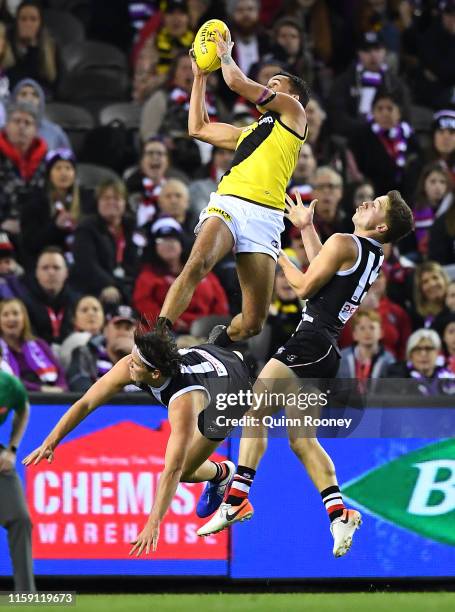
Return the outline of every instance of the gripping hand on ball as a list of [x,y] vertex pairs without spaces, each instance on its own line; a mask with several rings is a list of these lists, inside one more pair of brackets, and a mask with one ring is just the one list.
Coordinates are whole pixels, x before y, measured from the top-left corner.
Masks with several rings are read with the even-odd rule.
[[196,62],[194,50],[193,45],[189,51],[189,55],[191,60],[192,70],[194,77],[197,78],[206,77],[207,73],[200,69]]
[[230,63],[231,59],[231,55],[234,44],[231,40],[231,36],[229,30],[226,33],[226,40],[222,34],[219,30],[215,30],[215,41],[217,49],[217,54],[220,59],[222,63]]

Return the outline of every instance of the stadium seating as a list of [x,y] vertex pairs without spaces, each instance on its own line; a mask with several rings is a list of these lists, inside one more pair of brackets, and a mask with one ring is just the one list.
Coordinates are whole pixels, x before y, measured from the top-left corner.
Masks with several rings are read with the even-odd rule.
[[54,39],[60,47],[73,43],[81,43],[85,38],[85,30],[83,25],[78,18],[64,11],[55,9],[48,9],[44,11],[44,21],[47,28]]
[[122,122],[127,129],[135,130],[139,129],[140,122],[141,108],[138,104],[126,102],[124,103],[117,103],[106,106],[99,112],[99,121],[101,125],[108,125],[113,121],[117,120]]
[[209,315],[196,320],[192,324],[190,330],[191,335],[200,338],[207,338],[213,328],[217,325],[228,325],[233,317],[228,316],[218,315]]
[[65,131],[70,139],[74,153],[77,155],[82,151],[87,133],[95,126],[95,121],[92,115],[85,109],[81,107],[69,104],[59,103],[54,102],[46,105],[46,115],[48,119],[60,125]]
[[66,101],[77,102],[96,99],[101,100],[125,100],[129,88],[128,67],[127,58],[119,49],[114,46],[94,41],[86,41],[67,45],[61,51],[62,75],[58,90],[58,99]]
[[120,177],[112,170],[106,167],[93,164],[79,163],[77,166],[77,172],[80,185],[89,189],[95,189],[102,181],[110,179],[120,180]]

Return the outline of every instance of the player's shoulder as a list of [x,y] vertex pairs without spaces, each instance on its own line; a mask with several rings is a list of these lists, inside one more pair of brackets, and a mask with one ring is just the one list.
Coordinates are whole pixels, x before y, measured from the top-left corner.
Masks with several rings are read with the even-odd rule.
[[329,245],[333,247],[341,247],[350,249],[357,250],[357,242],[353,234],[348,233],[336,232],[329,237],[325,243],[325,244]]

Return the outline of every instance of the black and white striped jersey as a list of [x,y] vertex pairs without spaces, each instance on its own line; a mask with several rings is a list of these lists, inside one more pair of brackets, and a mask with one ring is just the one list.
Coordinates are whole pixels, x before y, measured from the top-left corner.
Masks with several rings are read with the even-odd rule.
[[209,408],[216,400],[217,393],[237,393],[241,390],[246,390],[250,388],[248,368],[241,358],[231,351],[209,344],[203,344],[186,349],[180,349],[179,352],[183,359],[179,374],[166,380],[162,387],[154,387],[144,384],[138,385],[142,390],[150,394],[156,400],[167,407],[178,397],[193,390],[201,390],[206,392],[209,400]]
[[363,237],[353,234],[349,234],[357,244],[358,254],[356,262],[350,269],[337,272],[328,283],[324,286],[313,296],[307,300],[297,331],[311,330],[315,331],[328,332],[332,339],[336,341],[345,324],[358,308],[370,287],[377,278],[384,259],[384,255],[380,243],[370,238]]

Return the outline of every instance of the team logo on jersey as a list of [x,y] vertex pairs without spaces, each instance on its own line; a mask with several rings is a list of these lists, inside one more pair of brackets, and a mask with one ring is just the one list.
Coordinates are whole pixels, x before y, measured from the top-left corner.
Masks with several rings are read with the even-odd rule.
[[297,355],[287,355],[286,358],[286,360],[290,362],[294,362],[297,357]]
[[455,439],[451,439],[427,445],[399,457],[359,476],[342,487],[343,495],[373,514],[427,538],[455,546],[455,532],[453,525],[455,514]]
[[231,222],[232,220],[231,216],[225,211],[222,209],[214,206],[210,206],[207,210],[207,214],[217,214],[222,216],[222,218],[228,222]]
[[341,308],[338,317],[341,321],[345,322],[352,317],[353,314],[355,313],[359,306],[358,304],[356,305],[349,302],[345,302]]
[[271,244],[274,248],[279,249],[280,247],[279,243],[277,242],[279,241],[273,240],[271,243]]

